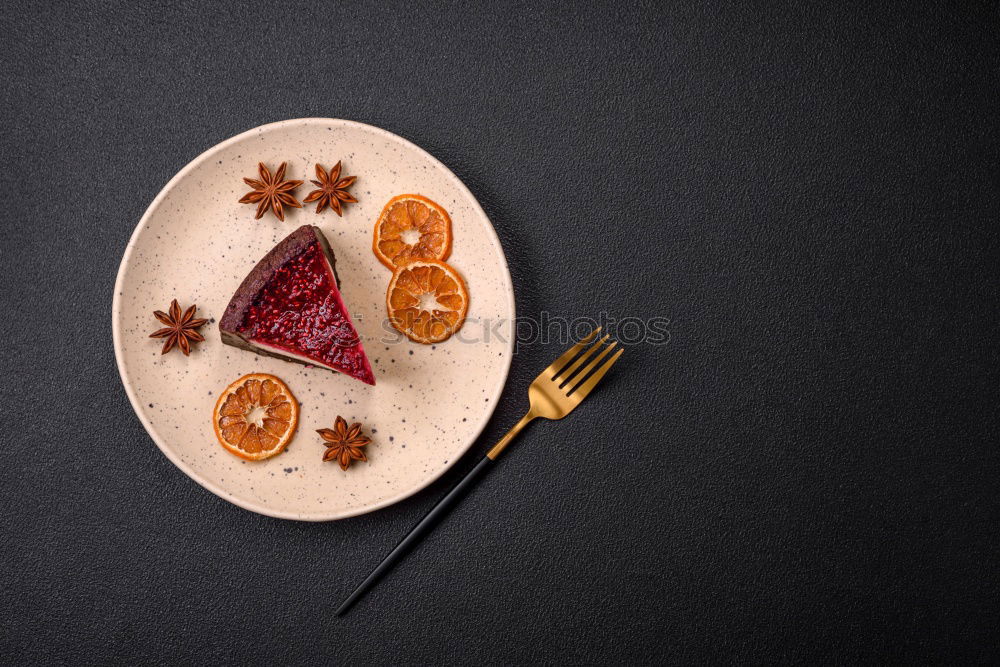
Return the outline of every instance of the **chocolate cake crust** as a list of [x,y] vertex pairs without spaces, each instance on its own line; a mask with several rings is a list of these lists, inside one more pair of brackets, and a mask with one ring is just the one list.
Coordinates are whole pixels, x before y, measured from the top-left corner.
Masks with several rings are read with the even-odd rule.
[[247,312],[262,289],[279,268],[300,254],[313,243],[317,242],[333,270],[338,290],[340,282],[336,269],[336,262],[334,254],[326,238],[318,227],[310,225],[303,225],[297,229],[271,249],[253,268],[236,291],[219,322],[219,329],[223,343],[254,352],[302,364],[307,363],[292,357],[286,357],[252,345],[238,331],[244,321]]

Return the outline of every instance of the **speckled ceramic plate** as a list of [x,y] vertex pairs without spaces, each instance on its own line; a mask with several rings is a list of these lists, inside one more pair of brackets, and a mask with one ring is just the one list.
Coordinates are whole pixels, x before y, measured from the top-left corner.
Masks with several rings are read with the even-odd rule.
[[[185,166],[153,200],[130,239],[118,272],[113,305],[113,335],[118,368],[134,409],[155,443],[181,470],[210,491],[242,507],[271,516],[314,521],[343,518],[374,510],[408,497],[438,478],[473,444],[495,408],[508,373],[513,347],[514,296],[505,257],[492,225],[471,192],[445,166],[414,144],[383,130],[355,122],[329,119],[297,119],[261,126],[218,144]],[[378,379],[374,388],[341,374],[264,357],[221,344],[217,323],[235,289],[259,259],[289,232],[306,223],[319,225],[335,250],[342,291]],[[391,275],[371,251],[374,220],[392,195],[419,192],[444,206],[452,217],[454,241],[449,263],[465,276],[470,295],[469,317],[459,334],[435,346],[416,345],[395,333],[385,322],[385,291]],[[297,433],[284,453],[263,462],[246,462],[227,453],[215,439],[210,417],[219,391],[241,376],[255,371],[275,374],[287,383],[302,406]],[[343,218],[327,210],[317,216],[312,206],[290,211],[282,223],[269,214],[255,222],[255,206],[236,203],[247,190],[242,177],[256,177],[258,160],[274,168],[287,160],[289,178],[307,181],[296,193],[304,198],[317,161],[328,168],[343,159],[345,174],[359,176],[352,190],[360,202],[346,206]],[[207,338],[186,358],[178,350],[161,357],[161,341],[147,336],[159,326],[151,311],[166,308],[174,297],[184,306],[197,303],[200,317],[213,318],[201,331]],[[332,426],[336,415],[364,423],[373,441],[366,449],[369,463],[356,463],[345,473],[334,463],[324,463],[317,428]]]

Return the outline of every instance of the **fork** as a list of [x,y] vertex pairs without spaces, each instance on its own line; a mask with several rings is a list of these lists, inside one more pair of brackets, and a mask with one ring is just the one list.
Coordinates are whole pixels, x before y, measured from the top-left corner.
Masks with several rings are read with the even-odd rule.
[[[539,417],[554,420],[562,419],[575,409],[591,392],[623,353],[621,348],[598,368],[598,364],[617,346],[616,340],[604,346],[610,336],[606,335],[590,348],[586,347],[600,332],[601,327],[597,327],[581,341],[574,345],[540,373],[528,388],[530,407],[522,419],[510,429],[472,470],[445,496],[424,517],[383,560],[338,608],[335,614],[342,615],[383,575],[413,547],[447,511],[455,505],[472,483],[485,473],[527,424]],[[588,361],[587,365],[580,370],[581,366]]]

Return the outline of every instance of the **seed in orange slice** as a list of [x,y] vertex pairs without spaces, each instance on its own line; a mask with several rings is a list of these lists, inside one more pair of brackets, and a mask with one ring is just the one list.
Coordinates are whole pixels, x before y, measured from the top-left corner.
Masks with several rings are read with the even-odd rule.
[[231,453],[241,458],[254,461],[269,458],[283,451],[295,432],[298,420],[299,406],[286,384],[273,375],[256,373],[243,376],[227,387],[218,398],[213,414],[213,425],[216,435],[223,447]]
[[417,194],[402,194],[391,199],[384,207],[375,224],[373,246],[374,253],[383,264],[393,270],[410,259],[427,259],[446,260],[449,254],[452,242],[451,221],[446,211],[432,200]]
[[450,265],[434,260],[413,260],[396,269],[389,284],[386,297],[389,319],[394,327],[413,341],[426,344],[443,341],[461,328],[467,312],[469,298],[466,286],[460,275]]

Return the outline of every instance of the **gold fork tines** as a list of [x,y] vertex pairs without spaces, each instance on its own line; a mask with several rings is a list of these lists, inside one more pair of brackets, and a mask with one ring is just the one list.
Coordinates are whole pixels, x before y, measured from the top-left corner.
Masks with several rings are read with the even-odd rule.
[[602,364],[598,366],[617,345],[617,340],[605,345],[610,336],[606,335],[593,345],[587,347],[600,331],[598,327],[554,361],[533,381],[528,390],[530,405],[528,412],[487,454],[488,459],[495,460],[517,434],[532,420],[539,417],[554,420],[561,419],[567,415],[585,399],[622,355],[624,350],[620,349]]

